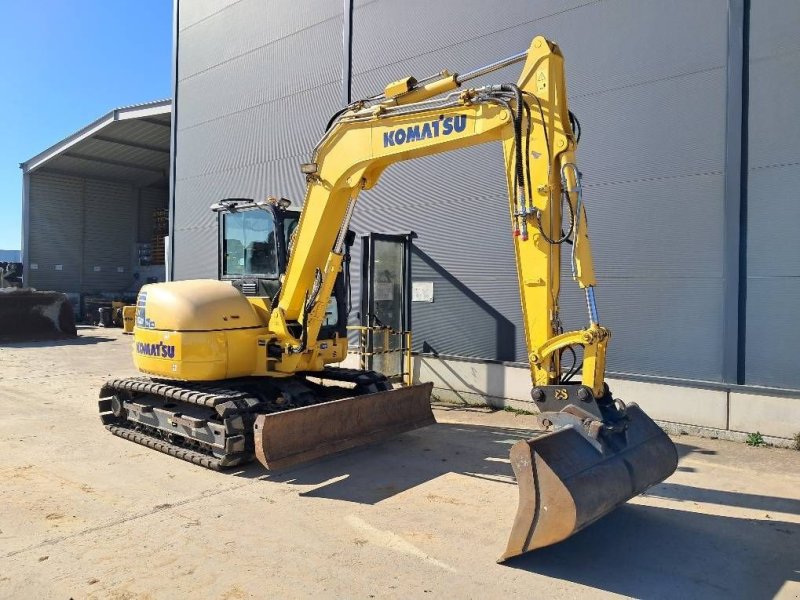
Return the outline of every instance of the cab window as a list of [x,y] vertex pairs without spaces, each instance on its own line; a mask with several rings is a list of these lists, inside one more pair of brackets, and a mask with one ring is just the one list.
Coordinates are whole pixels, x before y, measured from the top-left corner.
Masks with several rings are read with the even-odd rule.
[[271,213],[260,209],[223,214],[223,275],[234,276],[243,276],[258,275],[268,277],[278,277],[278,267],[274,220]]

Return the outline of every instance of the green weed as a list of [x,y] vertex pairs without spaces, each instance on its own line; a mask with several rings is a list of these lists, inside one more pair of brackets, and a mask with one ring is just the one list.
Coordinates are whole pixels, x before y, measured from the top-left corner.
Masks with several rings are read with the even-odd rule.
[[522,409],[515,408],[510,406],[506,406],[502,409],[506,412],[512,413],[516,416],[525,415],[534,415],[537,413],[532,412]]

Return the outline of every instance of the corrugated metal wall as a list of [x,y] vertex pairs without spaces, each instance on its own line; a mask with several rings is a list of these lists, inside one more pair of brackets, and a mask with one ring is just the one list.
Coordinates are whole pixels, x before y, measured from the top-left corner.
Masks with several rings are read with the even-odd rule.
[[[83,252],[83,209],[84,187],[83,180],[71,177],[35,173],[30,176],[29,217],[30,247],[26,249],[28,265],[36,265],[36,269],[29,267],[26,277],[26,284],[38,289],[68,292],[80,292],[80,286]],[[61,270],[55,270],[57,265],[62,265]]]
[[339,105],[342,65],[342,2],[242,0],[234,3],[179,2],[179,25],[177,147],[174,226],[175,270],[176,278],[216,277],[216,220],[208,207],[223,197],[263,197],[273,193],[301,201],[306,186],[298,168],[320,136],[327,120]]
[[[526,49],[533,35],[543,34],[557,41],[565,52],[571,105],[584,126],[579,152],[598,271],[601,319],[614,330],[609,370],[708,381],[722,381],[724,179],[728,5],[727,0],[603,0],[514,0],[501,3],[409,0],[356,0],[353,29],[352,87],[355,98],[378,92],[388,82],[410,74],[421,78],[445,68],[463,72]],[[262,196],[272,192],[299,200],[305,187],[296,169],[316,141],[329,115],[341,105],[342,3],[184,2],[179,3],[175,274],[179,278],[215,275],[216,237],[209,205],[224,196]],[[526,360],[499,147],[480,147],[399,165],[388,171],[377,188],[363,195],[353,221],[357,232],[416,232],[413,279],[435,281],[435,303],[413,305],[414,339],[439,352],[491,359]],[[800,386],[789,353],[773,358],[763,349],[799,333],[789,314],[791,299],[799,297],[794,268],[800,261],[790,234],[792,203],[754,212],[754,205],[786,198],[798,178],[796,120],[791,118],[791,99],[797,95],[797,8],[775,0],[753,6],[750,78],[749,302],[747,370],[749,382]],[[568,326],[581,326],[585,320],[583,296],[567,291],[563,304]],[[518,72],[512,67],[484,79],[514,80]]]
[[752,1],[749,55],[749,100],[747,214],[747,302],[745,368],[747,383],[779,387],[800,388],[800,371],[795,347],[800,336],[798,309],[800,302],[800,242],[797,225],[800,220],[800,123],[796,110],[800,91],[800,3],[781,0]]
[[[149,241],[152,233],[152,208],[166,208],[167,194],[165,189],[136,188],[130,184],[103,181],[35,172],[30,176],[30,237],[29,260],[37,269],[29,269],[27,283],[35,288],[87,294],[128,291],[133,285],[134,250],[138,231],[145,226],[149,232],[143,241]],[[61,270],[56,270],[56,265],[61,265]]]
[[121,291],[126,289],[131,285],[132,275],[133,248],[136,241],[137,207],[137,192],[130,184],[126,184],[86,180],[84,212],[84,251],[82,291],[87,293],[100,292]]
[[[726,1],[634,2],[630,0],[480,3],[438,2],[381,0],[357,5],[354,23],[353,91],[357,98],[379,90],[383,83],[410,74],[421,77],[446,68],[463,72],[527,48],[534,34],[543,34],[558,42],[566,56],[571,105],[584,126],[580,157],[600,282],[598,293],[602,318],[615,333],[610,370],[713,380],[721,379],[722,219],[726,37]],[[487,312],[452,323],[422,316],[422,312],[454,315],[449,299],[440,309],[415,303],[412,318],[417,340],[451,353],[496,359],[527,360],[520,312],[501,155],[497,146],[462,151],[394,167],[375,190],[365,194],[358,210],[358,224],[381,230],[413,229],[420,235],[415,244],[444,274],[441,284],[450,294],[461,288],[461,306],[477,306],[470,296],[482,299],[513,327],[513,353],[490,336],[478,345],[471,329],[491,331],[498,317]],[[576,293],[565,298],[567,324],[577,327],[586,323],[583,297]],[[490,75],[489,79],[516,80],[517,67]]]

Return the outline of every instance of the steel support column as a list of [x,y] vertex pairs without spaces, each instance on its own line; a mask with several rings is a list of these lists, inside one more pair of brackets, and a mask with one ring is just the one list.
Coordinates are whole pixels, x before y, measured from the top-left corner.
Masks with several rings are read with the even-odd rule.
[[351,71],[352,65],[353,20],[353,0],[343,0],[343,51],[342,74],[342,105],[347,106],[352,100],[352,75]]
[[743,385],[745,332],[746,256],[747,110],[747,55],[749,12],[749,0],[728,0],[728,11],[725,144],[723,275],[723,382]]
[[166,281],[174,281],[175,216],[176,196],[176,172],[178,117],[178,59],[180,0],[173,0],[173,36],[172,59],[173,68],[172,79],[172,99],[171,122],[170,151],[169,190],[168,227],[169,243],[166,273]]
[[23,286],[30,287],[30,270],[29,272],[30,260],[29,253],[30,247],[30,173],[23,171],[22,206],[22,229],[21,252],[21,260],[23,264]]

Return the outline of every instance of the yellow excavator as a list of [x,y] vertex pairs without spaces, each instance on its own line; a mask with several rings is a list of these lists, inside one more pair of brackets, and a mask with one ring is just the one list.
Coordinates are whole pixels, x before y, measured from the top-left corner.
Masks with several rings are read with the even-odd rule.
[[[430,404],[431,382],[394,389],[380,373],[335,367],[347,357],[347,301],[349,250],[354,236],[348,228],[359,193],[376,185],[385,168],[395,163],[489,142],[502,143],[506,169],[512,235],[535,404],[542,428],[511,448],[510,459],[519,487],[519,507],[502,560],[561,541],[673,473],[677,465],[677,450],[665,434],[636,404],[622,405],[603,382],[610,331],[600,323],[595,298],[595,278],[576,152],[580,126],[568,108],[562,54],[556,44],[537,36],[526,52],[463,75],[444,72],[420,81],[410,77],[388,84],[383,93],[352,103],[332,118],[309,163],[300,166],[308,185],[301,214],[286,199],[226,199],[213,206],[219,217],[219,277],[215,280],[188,280],[143,286],[137,300],[133,359],[143,377],[111,380],[101,388],[99,406],[102,422],[114,434],[208,468],[223,469],[256,459],[269,469],[280,469],[435,423]],[[588,326],[564,332],[559,314],[561,251],[569,248],[573,279],[586,294]],[[525,61],[518,83],[464,88],[464,83],[511,64]],[[563,369],[562,355],[582,351],[582,381],[571,380],[577,369]]]

